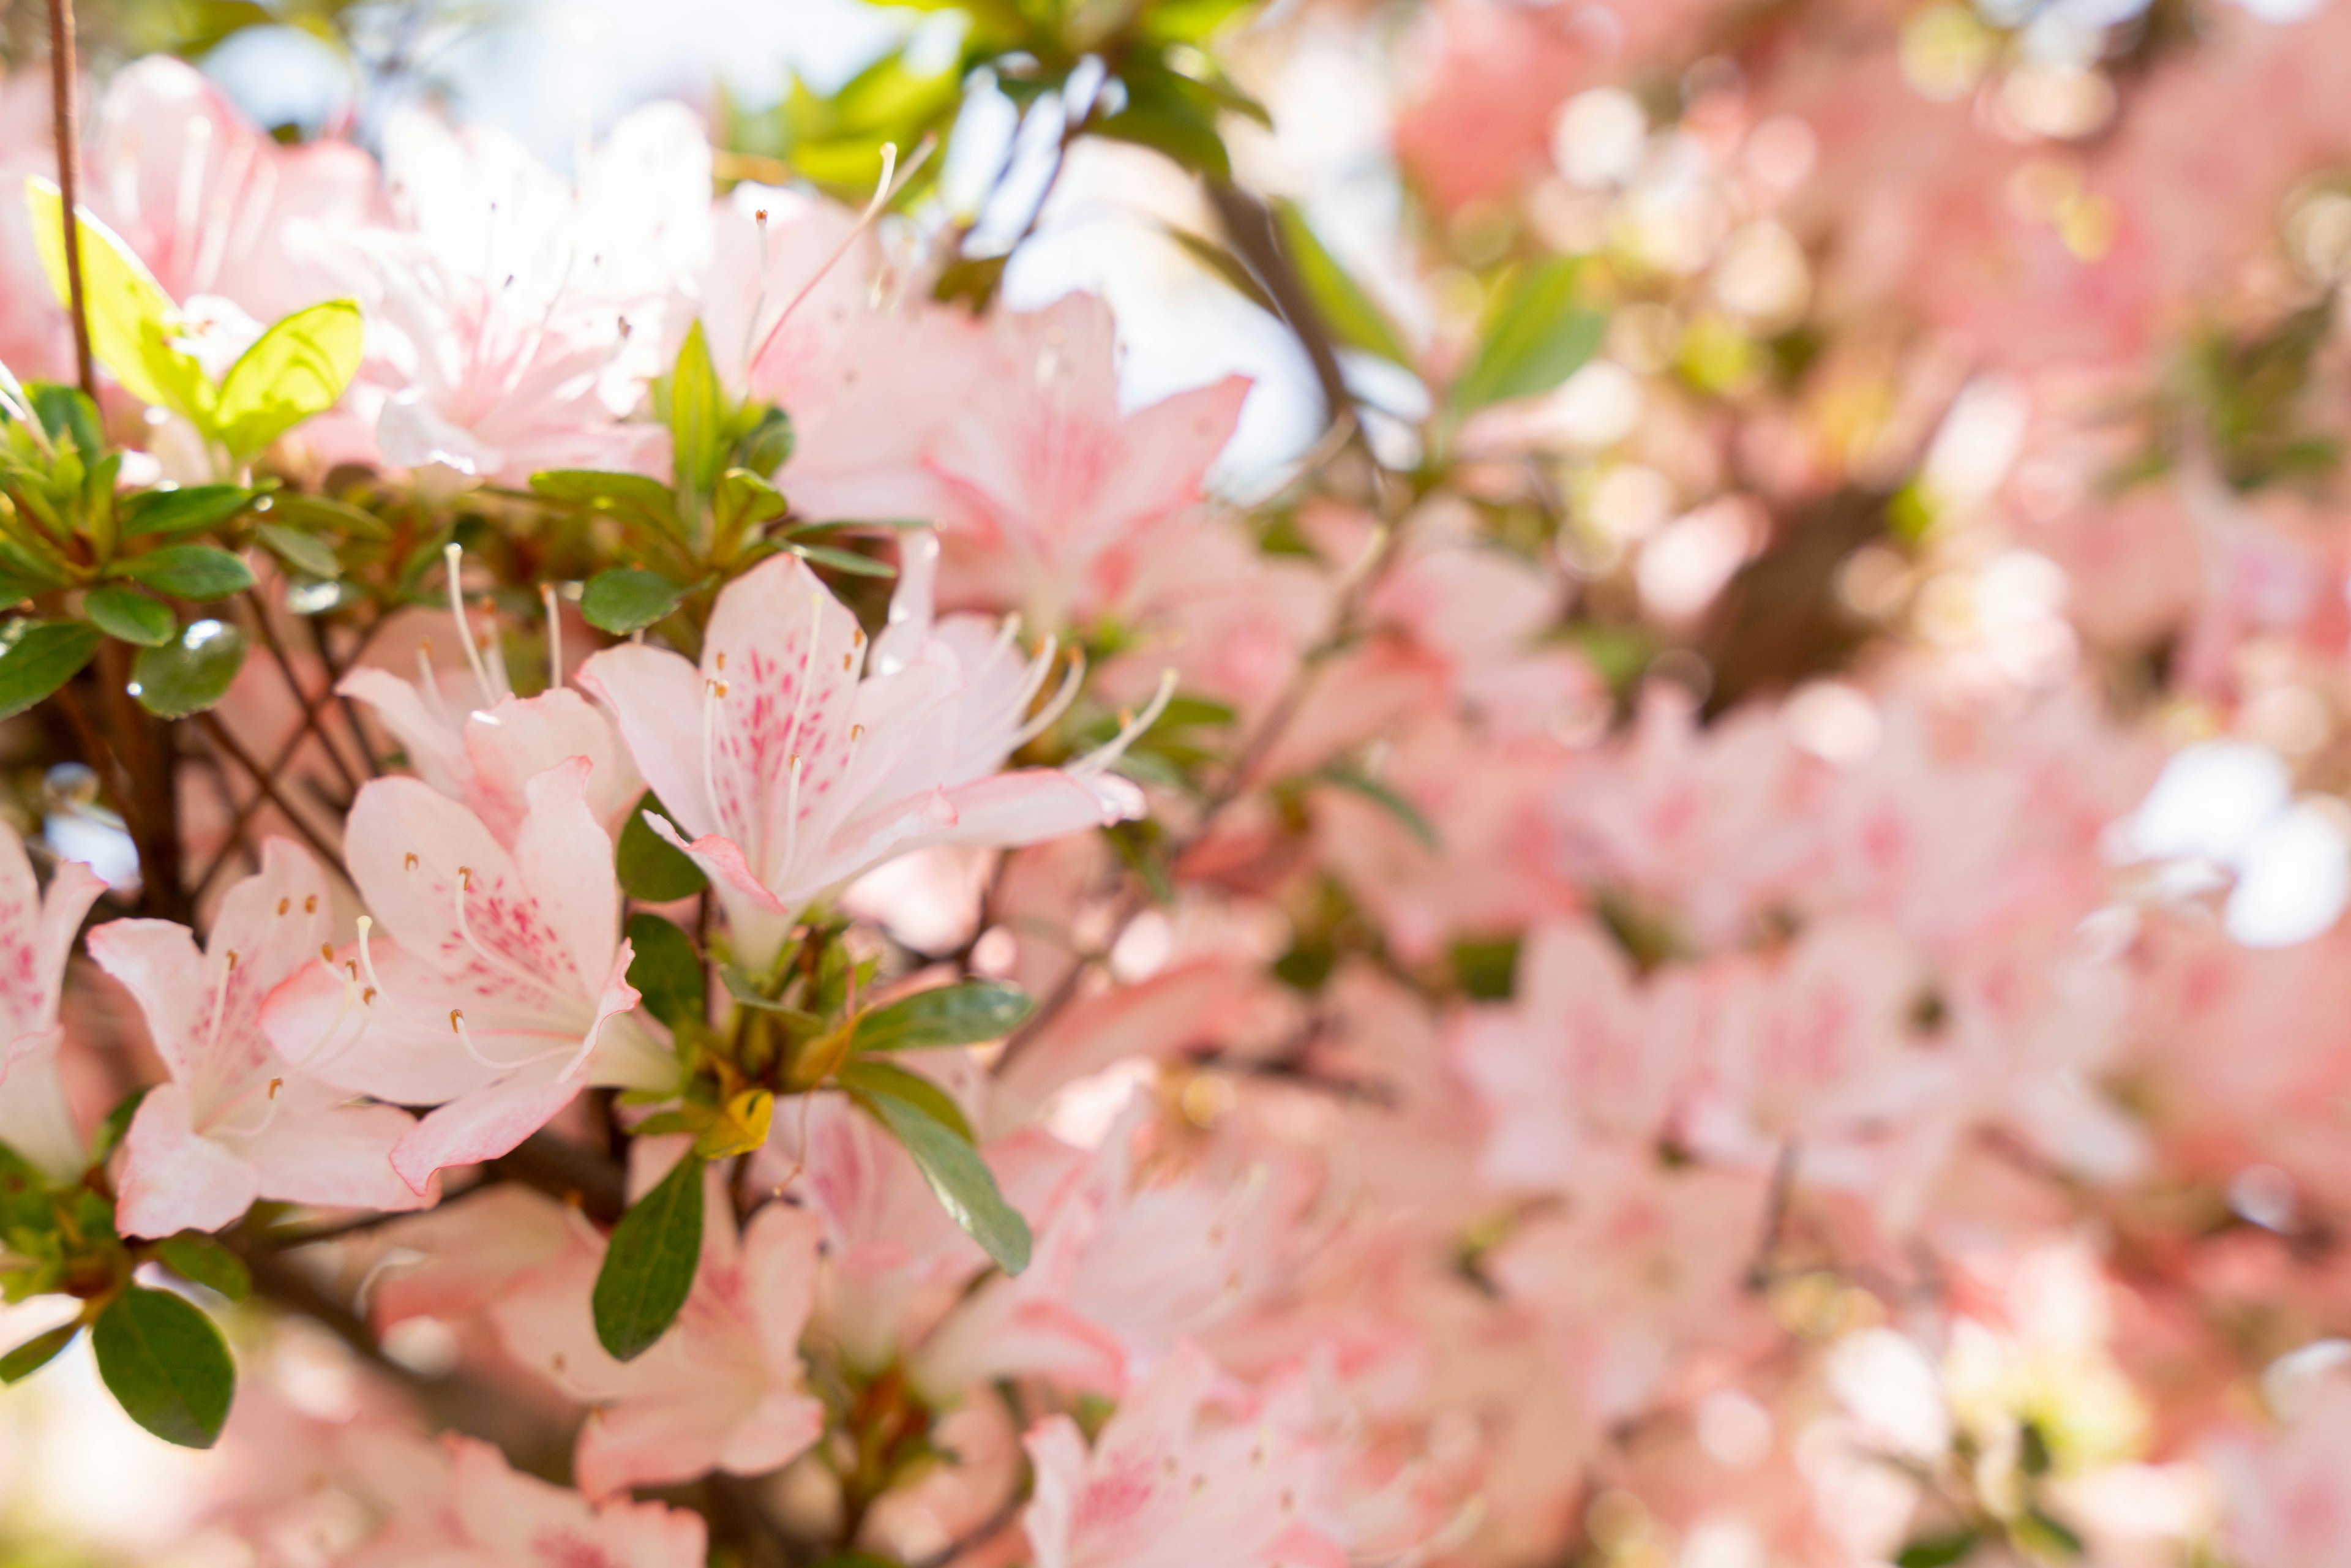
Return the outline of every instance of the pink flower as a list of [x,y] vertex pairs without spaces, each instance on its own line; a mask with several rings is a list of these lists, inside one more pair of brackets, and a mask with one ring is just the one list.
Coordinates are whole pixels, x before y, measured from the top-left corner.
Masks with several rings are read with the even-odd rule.
[[260,325],[348,291],[335,251],[345,235],[386,214],[375,162],[357,147],[333,139],[287,146],[251,123],[202,72],[169,56],[152,56],[125,68],[109,85],[88,152],[87,202],[128,242],[171,296],[196,314],[214,297]]
[[666,1051],[626,1015],[639,998],[625,978],[632,950],[618,935],[620,907],[611,840],[587,806],[588,762],[577,757],[529,780],[527,810],[509,851],[475,813],[414,779],[381,779],[364,786],[350,815],[346,853],[353,879],[387,937],[371,941],[369,927],[329,964],[311,963],[269,1004],[263,1023],[281,1050],[314,1051],[315,1071],[344,1087],[402,1103],[439,1105],[392,1152],[394,1168],[421,1192],[435,1170],[501,1155],[545,1124],[590,1082],[668,1083],[674,1076]]
[[692,1293],[673,1327],[649,1349],[627,1364],[612,1360],[597,1340],[589,1302],[602,1249],[583,1249],[532,1276],[497,1303],[492,1313],[510,1354],[596,1410],[581,1430],[574,1468],[580,1486],[590,1498],[608,1498],[632,1486],[684,1482],[713,1470],[757,1476],[779,1469],[816,1441],[825,1429],[824,1407],[802,1390],[799,1341],[813,1303],[820,1222],[811,1214],[778,1202],[762,1207],[737,1239],[722,1174],[713,1169],[700,1265]]
[[383,1529],[344,1562],[351,1568],[411,1568],[428,1562],[435,1568],[700,1568],[705,1558],[706,1531],[703,1519],[689,1511],[622,1500],[594,1505],[579,1494],[515,1470],[495,1446],[475,1439],[448,1435],[433,1444],[401,1433],[361,1430],[344,1439],[343,1456],[359,1489],[388,1516]]
[[541,167],[517,141],[483,127],[457,132],[421,111],[400,116],[387,131],[387,172],[393,200],[409,227],[357,237],[381,279],[368,380],[386,392],[377,430],[386,461],[409,467],[438,463],[462,475],[517,484],[541,468],[651,466],[662,447],[659,426],[620,423],[637,403],[659,354],[664,314],[707,255],[708,150],[697,120],[678,105],[653,105],[625,118],[588,162],[577,190]]
[[2212,1464],[2226,1503],[2224,1535],[2234,1559],[2263,1568],[2335,1568],[2351,1536],[2351,1384],[2338,1375],[2327,1379],[2311,1394],[2307,1406],[2283,1431],[2261,1443],[2241,1438],[2220,1446]]
[[106,884],[89,866],[76,861],[59,863],[45,897],[36,882],[21,840],[13,828],[0,822],[0,1143],[54,1176],[69,1175],[82,1165],[82,1147],[58,1074],[57,1057],[65,1035],[57,1014],[66,966],[80,921]]
[[1238,375],[1174,396],[1128,415],[1118,413],[1114,320],[1105,301],[1081,292],[1032,314],[998,314],[978,355],[980,396],[963,397],[931,446],[928,462],[948,493],[950,538],[967,572],[984,568],[998,579],[997,601],[1022,603],[1042,625],[1058,625],[1073,611],[1094,611],[1120,598],[1135,578],[1134,551],[1155,527],[1200,505],[1204,475],[1232,434],[1250,383]]
[[1189,1343],[1179,1345],[1150,1380],[1127,1396],[1090,1449],[1079,1427],[1067,1416],[1050,1416],[1025,1439],[1036,1474],[1034,1494],[1021,1519],[1039,1568],[1182,1568],[1212,1562],[1223,1568],[1336,1568],[1347,1561],[1343,1548],[1312,1523],[1321,1498],[1320,1455],[1298,1429],[1300,1413],[1278,1397],[1261,1404],[1228,1384],[1205,1354]]
[[450,702],[423,646],[418,649],[419,678],[413,684],[375,666],[352,669],[337,685],[338,693],[366,702],[404,750],[410,767],[432,788],[470,808],[503,843],[511,844],[528,810],[527,783],[540,773],[575,756],[588,759],[590,808],[601,827],[615,835],[644,788],[607,718],[580,695],[559,685],[527,700],[514,696],[494,635],[478,647],[458,593],[459,551],[453,544],[448,552],[453,617],[474,678],[480,705]]
[[392,1172],[391,1152],[414,1124],[407,1113],[389,1105],[351,1105],[349,1092],[305,1071],[310,1035],[282,1053],[264,1033],[260,1016],[270,991],[315,958],[331,925],[324,875],[306,852],[282,839],[266,843],[262,871],[230,890],[201,953],[186,927],[159,920],[120,920],[97,927],[87,937],[91,956],[137,999],[171,1080],[147,1093],[124,1143],[117,1223],[127,1235],[163,1236],[183,1228],[216,1230],[236,1220],[256,1198],[392,1210],[417,1207],[431,1200],[428,1185],[404,1183]]
[[858,677],[866,641],[855,621],[796,556],[776,556],[727,586],[705,636],[700,669],[676,653],[642,645],[609,648],[583,666],[579,684],[611,707],[639,768],[689,839],[656,818],[653,824],[696,859],[718,888],[744,959],[756,967],[774,953],[803,906],[883,861],[935,843],[1025,844],[1141,815],[1141,792],[1104,771],[1150,715],[1142,716],[1121,740],[1066,769],[996,770],[1027,732],[1027,706],[1050,659],[1021,660],[1006,636],[982,651],[956,626],[930,629],[924,538],[907,549],[909,574],[864,679]]

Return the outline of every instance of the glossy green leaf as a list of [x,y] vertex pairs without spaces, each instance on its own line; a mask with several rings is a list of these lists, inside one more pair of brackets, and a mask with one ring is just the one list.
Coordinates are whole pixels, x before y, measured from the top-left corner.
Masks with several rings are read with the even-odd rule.
[[687,333],[674,366],[669,386],[669,422],[673,441],[673,459],[678,485],[707,496],[716,485],[726,455],[726,438],[724,426],[726,400],[716,373],[701,325],[698,319]]
[[120,1144],[138,1111],[152,1086],[149,1085],[136,1089],[120,1100],[102,1120],[93,1134],[89,1156],[92,1166],[102,1166]]
[[1295,204],[1281,200],[1273,208],[1285,248],[1322,323],[1342,342],[1410,370],[1416,365],[1412,355],[1384,311],[1320,241]]
[[153,1435],[183,1447],[207,1448],[217,1439],[234,1397],[235,1364],[220,1330],[203,1311],[175,1293],[130,1285],[100,1312],[92,1328],[93,1347],[101,1377],[127,1414]]
[[582,593],[581,607],[583,617],[593,626],[619,636],[652,626],[674,612],[688,591],[685,587],[663,575],[639,569],[610,569],[589,580]]
[[843,1087],[854,1093],[883,1093],[908,1103],[968,1143],[977,1144],[977,1134],[957,1102],[935,1082],[885,1059],[855,1059],[841,1064],[833,1075]]
[[67,1348],[80,1333],[82,1325],[78,1320],[55,1327],[19,1344],[0,1357],[0,1384],[14,1385],[47,1364]]
[[[78,215],[82,279],[92,353],[140,401],[176,410],[209,434],[214,418],[215,391],[195,358],[175,348],[177,307],[126,243],[83,210]],[[55,183],[35,176],[26,182],[35,244],[57,299],[63,304],[69,299],[65,255],[63,200]]]
[[761,476],[747,468],[729,469],[720,479],[720,502],[723,509],[741,528],[756,528],[784,515],[789,508],[786,497]]
[[173,597],[198,601],[222,599],[253,587],[256,580],[249,567],[235,553],[207,545],[170,545],[116,565],[115,575],[131,578]]
[[1128,95],[1125,106],[1091,127],[1095,134],[1154,149],[1186,169],[1219,181],[1231,178],[1230,160],[1217,126],[1217,107],[1208,91],[1152,61],[1140,61],[1123,75]]
[[1353,768],[1332,765],[1318,771],[1313,778],[1348,790],[1374,802],[1393,816],[1424,848],[1435,852],[1441,845],[1435,827],[1415,803],[1385,784]]
[[643,814],[650,811],[672,821],[653,794],[643,796],[622,827],[615,850],[616,871],[622,888],[632,898],[644,903],[668,903],[697,894],[708,885],[706,877],[694,861],[644,824]]
[[855,552],[836,548],[791,542],[784,548],[813,565],[821,566],[843,574],[873,578],[891,578],[896,575],[895,568],[889,563]]
[[79,622],[40,622],[19,619],[0,629],[0,719],[22,713],[55,692],[86,665],[103,639],[100,628]]
[[1945,1534],[1917,1540],[1905,1546],[1895,1560],[1898,1568],[1947,1568],[1964,1560],[1974,1551],[1980,1541],[1980,1534],[1975,1529],[1961,1529]]
[[1456,418],[1491,404],[1551,392],[1586,362],[1598,349],[1605,330],[1605,316],[1580,303],[1580,266],[1573,260],[1552,260],[1527,269],[1505,284],[1483,327],[1478,354],[1452,388],[1451,403]]
[[168,606],[128,585],[110,582],[92,589],[85,597],[83,609],[88,619],[110,635],[142,647],[159,646],[172,641],[177,632],[177,620]]
[[544,498],[574,507],[630,511],[643,515],[674,529],[675,526],[674,499],[669,488],[654,479],[632,473],[595,470],[549,470],[532,476],[530,488]]
[[155,1244],[157,1258],[183,1279],[214,1291],[234,1301],[246,1301],[252,1291],[252,1277],[244,1260],[209,1235],[196,1231],[182,1231]]
[[634,952],[627,975],[628,983],[640,992],[645,1009],[665,1024],[674,1025],[682,1019],[704,1019],[707,1006],[706,980],[702,960],[688,935],[673,923],[655,915],[641,912],[629,918],[626,934]]
[[54,442],[68,443],[79,454],[93,455],[104,449],[102,420],[93,401],[77,387],[55,383],[37,384],[31,392],[31,402],[42,426]]
[[749,430],[737,439],[736,447],[736,465],[762,477],[771,477],[791,456],[795,443],[794,425],[786,411],[771,406],[765,408]]
[[320,538],[274,523],[261,523],[255,530],[263,544],[287,566],[308,578],[329,581],[341,576],[341,566],[332,547]]
[[[928,1110],[896,1094],[868,1086],[856,1089],[854,1096],[904,1147],[946,1211],[1008,1274],[1020,1274],[1030,1261],[1031,1236],[1024,1218],[1005,1200],[993,1176],[970,1141]],[[859,1061],[843,1071],[882,1068],[888,1064]]]
[[246,633],[233,624],[209,619],[192,622],[172,643],[141,651],[134,662],[130,693],[149,711],[168,718],[186,717],[212,707],[226,692],[242,664],[247,646]]
[[118,504],[119,530],[123,537],[180,534],[213,528],[231,520],[251,504],[256,492],[233,485],[207,485],[148,490],[122,498]]
[[353,300],[330,300],[301,310],[277,321],[232,365],[221,383],[214,421],[218,437],[238,461],[260,452],[299,423],[336,405],[360,367],[365,333],[360,307]]
[[1033,1004],[1019,988],[995,981],[975,980],[920,991],[862,1016],[857,1022],[853,1045],[861,1051],[883,1051],[977,1044],[1002,1038],[1026,1019]]
[[598,1339],[607,1352],[622,1362],[631,1360],[655,1343],[674,1322],[691,1291],[701,1251],[705,1203],[702,1159],[689,1154],[658,1184],[629,1208],[616,1226],[592,1291],[591,1305]]

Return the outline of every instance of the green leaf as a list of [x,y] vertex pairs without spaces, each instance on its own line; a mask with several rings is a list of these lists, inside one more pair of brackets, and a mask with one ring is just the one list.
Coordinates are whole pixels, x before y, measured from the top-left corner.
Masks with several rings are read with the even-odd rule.
[[627,975],[628,983],[640,992],[646,1010],[664,1023],[674,1026],[682,1018],[704,1019],[707,1009],[706,981],[702,960],[686,933],[669,921],[651,913],[638,913],[629,918],[626,934],[634,952]]
[[1283,200],[1274,204],[1274,213],[1285,247],[1322,323],[1341,342],[1411,370],[1416,368],[1414,358],[1387,317],[1355,279],[1322,244],[1295,204]]
[[235,625],[210,619],[192,622],[173,643],[142,651],[134,661],[130,692],[148,711],[168,718],[183,718],[210,708],[225,694],[242,664],[247,646],[246,634]]
[[882,1051],[975,1044],[1000,1039],[1022,1023],[1031,1009],[1030,998],[1018,988],[994,981],[977,980],[920,991],[862,1016],[855,1026],[854,1045],[861,1051]]
[[726,400],[709,353],[705,336],[698,319],[686,335],[674,369],[669,390],[669,423],[673,438],[673,462],[679,489],[690,487],[701,495],[710,495],[725,461],[726,440],[724,424]]
[[733,518],[737,528],[755,528],[783,515],[789,510],[788,499],[762,476],[746,468],[729,469],[720,479],[720,501],[723,511]]
[[854,1093],[887,1095],[908,1103],[970,1145],[977,1145],[977,1134],[956,1099],[932,1081],[887,1060],[865,1059],[844,1062],[834,1075],[842,1086]]
[[340,578],[341,565],[333,549],[322,538],[275,523],[259,523],[255,532],[263,543],[286,565],[310,578],[329,580]]
[[1979,1543],[1980,1534],[1975,1529],[1965,1528],[1946,1534],[1917,1540],[1907,1544],[1895,1560],[1898,1568],[1948,1568],[1968,1557]]
[[43,428],[54,442],[69,440],[77,452],[86,455],[101,452],[105,446],[100,416],[93,400],[75,387],[53,383],[37,384],[32,393],[33,405]]
[[252,1279],[245,1261],[212,1237],[200,1231],[182,1231],[155,1244],[158,1259],[186,1281],[210,1289],[234,1301],[246,1301],[252,1291]]
[[786,411],[768,405],[748,431],[736,444],[737,465],[761,477],[770,477],[790,458],[795,443],[794,427]]
[[[209,434],[213,428],[216,394],[197,359],[172,347],[178,312],[174,303],[123,240],[84,210],[77,215],[86,311],[93,353],[135,398],[176,410]],[[63,203],[56,184],[35,176],[26,183],[37,249],[58,302],[69,299],[65,257]]]
[[283,434],[338,403],[360,366],[365,332],[358,303],[341,298],[315,305],[278,320],[247,349],[222,379],[215,417],[218,437],[239,462],[266,449]]
[[0,629],[0,719],[22,713],[55,692],[89,663],[103,637],[99,628],[79,622],[40,622],[18,619]]
[[1605,317],[1579,303],[1580,267],[1573,260],[1553,260],[1528,269],[1505,284],[1484,326],[1477,356],[1452,388],[1451,403],[1456,419],[1495,402],[1540,394],[1554,389],[1596,352],[1605,329]]
[[110,635],[142,647],[159,646],[172,640],[177,631],[177,620],[169,607],[133,588],[119,583],[107,583],[93,589],[85,596],[83,611],[89,621]]
[[689,590],[664,575],[639,569],[610,569],[590,579],[584,587],[581,603],[582,616],[592,625],[619,636],[652,626],[674,612]]
[[176,1294],[131,1284],[99,1313],[91,1333],[100,1376],[128,1415],[153,1435],[183,1447],[207,1448],[217,1439],[232,1403],[235,1373],[229,1349],[218,1328],[204,1312]]
[[702,1160],[690,1153],[654,1187],[628,1209],[616,1226],[592,1291],[591,1303],[598,1339],[607,1352],[621,1361],[630,1361],[655,1343],[677,1316],[691,1291],[701,1251],[705,1201]]
[[891,578],[896,575],[895,567],[860,553],[830,547],[790,542],[785,548],[813,565],[822,566],[843,574],[877,578]]
[[1354,768],[1333,764],[1318,771],[1313,777],[1322,781],[1343,788],[1381,806],[1426,849],[1436,852],[1442,845],[1436,828],[1415,803],[1388,786]]
[[126,1095],[109,1112],[93,1134],[89,1157],[93,1166],[103,1165],[125,1136],[140,1106],[152,1089],[152,1085],[141,1087]]
[[218,526],[235,517],[253,501],[256,492],[229,484],[149,489],[119,501],[120,533],[126,538],[154,534],[166,535],[192,532]]
[[622,827],[615,850],[616,873],[625,893],[643,903],[668,903],[697,894],[708,885],[707,879],[695,862],[644,824],[643,816],[648,810],[671,821],[656,798],[649,792],[643,796]]
[[13,1385],[21,1381],[61,1354],[81,1332],[82,1323],[77,1320],[49,1330],[18,1345],[0,1358],[0,1384]]
[[1094,133],[1158,151],[1184,168],[1221,181],[1231,178],[1231,162],[1216,124],[1217,107],[1205,92],[1161,66],[1144,61],[1124,74],[1129,100],[1119,111],[1092,125]]
[[[1005,1199],[974,1145],[951,1126],[915,1103],[870,1086],[856,1089],[852,1094],[897,1140],[913,1159],[946,1213],[978,1243],[1007,1274],[1017,1275],[1028,1267],[1032,1241],[1026,1221]],[[858,1061],[843,1071],[868,1073],[886,1063]]]
[[167,546],[116,565],[113,574],[136,580],[171,596],[196,601],[217,600],[250,589],[256,580],[251,570],[237,555],[212,546],[189,544]]
[[621,509],[637,512],[674,531],[677,526],[674,501],[671,489],[655,480],[634,473],[595,470],[549,470],[532,476],[530,488],[544,498],[571,506],[601,509]]

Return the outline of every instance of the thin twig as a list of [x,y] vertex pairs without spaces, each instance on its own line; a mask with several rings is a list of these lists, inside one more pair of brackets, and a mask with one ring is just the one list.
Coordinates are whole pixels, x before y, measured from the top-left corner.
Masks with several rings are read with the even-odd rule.
[[320,617],[308,620],[312,643],[329,677],[329,685],[371,778],[381,778],[385,772],[382,760],[375,750],[353,701],[339,690],[347,670],[363,654],[388,618],[381,613],[361,632],[350,661],[339,661],[332,649],[330,631]]
[[74,107],[77,71],[74,15],[71,0],[48,0],[53,101],[53,128],[62,211],[62,237],[71,321],[76,345],[78,384],[85,395],[96,400],[97,383],[86,308],[78,222],[78,155]]
[[340,851],[330,846],[303,815],[281,793],[275,779],[209,710],[197,715],[198,721],[211,742],[238,765],[265,797],[278,809],[312,849],[349,881]]
[[248,589],[244,596],[262,641],[301,709],[300,732],[315,736],[334,769],[343,782],[347,794],[356,794],[360,784],[319,722],[319,710],[333,698],[331,685],[315,700],[308,694],[269,619],[266,609],[256,592]]

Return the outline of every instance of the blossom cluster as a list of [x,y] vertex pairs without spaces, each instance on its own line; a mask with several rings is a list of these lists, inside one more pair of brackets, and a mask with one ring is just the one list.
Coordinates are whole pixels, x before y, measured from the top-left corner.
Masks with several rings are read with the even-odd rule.
[[[2351,8],[2319,6],[1439,0],[1404,11],[1155,0],[1107,12],[975,4],[945,70],[912,42],[829,98],[799,89],[781,141],[674,102],[632,111],[559,173],[507,135],[412,107],[355,141],[272,135],[177,57],[122,64],[62,117],[29,66],[0,80],[0,1534],[104,1561],[898,1568],[2147,1565],[2321,1568],[2351,1540],[2351,558],[2337,529],[2351,261]],[[1239,373],[1136,397],[1125,301],[1021,282],[1099,204],[1121,209],[1135,271],[1206,288],[1279,338],[1321,406],[1319,434],[1262,475],[1220,466],[1268,387]],[[93,1367],[120,1441],[200,1449],[172,1505],[78,1517],[34,1454]],[[993,180],[966,190],[991,104],[1022,124]]]

